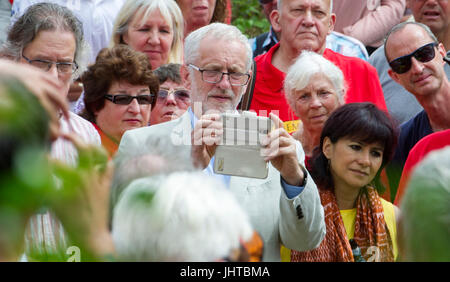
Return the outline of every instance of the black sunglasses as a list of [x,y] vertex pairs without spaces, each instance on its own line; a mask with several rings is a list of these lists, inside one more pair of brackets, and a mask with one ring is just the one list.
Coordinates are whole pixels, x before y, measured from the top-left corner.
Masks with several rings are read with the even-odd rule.
[[143,105],[152,104],[154,100],[155,96],[154,94],[133,96],[124,94],[114,95],[106,94],[104,97],[115,104],[122,105],[128,105],[133,101],[131,100],[136,99],[138,103],[139,104]]
[[160,89],[158,93],[158,95],[157,99],[162,101],[163,100],[167,99],[167,95],[168,97],[169,93],[173,93],[176,100],[178,100],[184,102],[188,102],[190,99],[190,95],[188,91],[183,89],[180,89],[172,91],[165,89]]
[[413,52],[407,55],[392,60],[389,64],[392,70],[397,73],[400,74],[404,73],[410,70],[412,64],[411,59],[413,57],[419,61],[424,63],[432,60],[435,56],[435,47],[439,44],[435,42],[424,45]]

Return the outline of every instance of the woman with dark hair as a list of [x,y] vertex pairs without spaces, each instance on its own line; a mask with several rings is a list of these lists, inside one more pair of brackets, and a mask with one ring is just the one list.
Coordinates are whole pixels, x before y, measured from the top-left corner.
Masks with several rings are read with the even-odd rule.
[[85,107],[82,116],[93,123],[100,135],[102,144],[108,152],[111,158],[116,152],[122,136],[126,130],[147,126],[149,122],[151,108],[155,105],[159,84],[158,80],[151,70],[151,66],[149,62],[146,58],[145,54],[135,51],[126,45],[118,45],[114,47],[102,49],[97,57],[95,64],[91,65],[81,78],[85,88],[84,101]]
[[325,238],[317,249],[305,252],[291,251],[291,261],[394,261],[397,256],[397,242],[396,219],[398,212],[394,206],[380,197],[377,191],[377,180],[383,167],[390,161],[397,142],[397,133],[393,122],[386,114],[371,103],[352,103],[343,106],[334,111],[325,123],[320,140],[320,144],[313,153],[311,174],[319,189],[322,204],[324,208],[327,231]]

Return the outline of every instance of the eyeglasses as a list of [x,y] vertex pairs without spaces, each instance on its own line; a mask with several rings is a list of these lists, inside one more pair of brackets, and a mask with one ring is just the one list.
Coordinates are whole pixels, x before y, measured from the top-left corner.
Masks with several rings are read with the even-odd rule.
[[115,104],[122,105],[128,105],[135,99],[137,100],[138,104],[143,105],[145,105],[152,104],[154,100],[155,96],[154,94],[133,96],[124,94],[114,95],[106,94],[104,97]]
[[419,61],[424,63],[432,60],[435,56],[435,47],[439,44],[435,42],[424,45],[413,52],[407,55],[392,60],[389,64],[392,70],[397,73],[400,74],[404,73],[410,70],[412,64],[411,59],[413,57]]
[[45,60],[37,59],[32,60],[26,57],[22,54],[22,57],[31,65],[43,70],[47,72],[51,69],[52,65],[55,64],[57,69],[58,73],[66,74],[73,73],[78,69],[78,66],[76,62],[54,62]]
[[218,83],[223,80],[223,75],[228,75],[229,81],[231,85],[236,86],[242,86],[247,84],[249,80],[250,76],[248,73],[232,73],[228,72],[228,73],[218,71],[202,69],[192,64],[188,64],[188,66],[200,72],[201,72],[203,81],[209,83]]
[[180,101],[186,103],[190,101],[190,95],[188,91],[184,89],[172,90],[162,88],[162,89],[159,90],[157,99],[158,101],[162,101],[166,99],[169,94],[172,93],[174,94],[175,99]]

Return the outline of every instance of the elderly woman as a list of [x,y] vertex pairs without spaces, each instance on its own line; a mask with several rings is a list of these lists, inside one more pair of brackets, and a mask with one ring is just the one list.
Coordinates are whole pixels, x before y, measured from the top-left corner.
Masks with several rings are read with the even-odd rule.
[[116,19],[113,30],[113,34],[110,46],[114,46],[118,44],[127,44],[135,50],[146,54],[153,70],[164,64],[171,63],[182,63],[184,25],[183,24],[183,16],[178,6],[174,0],[128,0],[123,6]]
[[224,23],[226,18],[227,0],[208,0],[204,1],[182,0],[176,0],[183,14],[185,25],[185,37],[190,33],[195,30],[199,28],[214,22],[220,22]]
[[154,125],[160,123],[176,119],[186,112],[186,111],[190,105],[190,91],[184,87],[180,73],[181,64],[168,64],[160,67],[153,72],[159,79],[160,86],[156,103],[152,110],[150,118],[150,125]]
[[[30,6],[27,10],[14,24],[10,30],[2,54],[16,61],[34,66],[50,74],[54,81],[60,85],[60,95],[66,99],[71,82],[85,69],[85,57],[86,51],[81,22],[69,10],[56,4],[41,3]],[[47,211],[32,218],[27,239],[28,244],[27,251],[32,249],[38,253],[55,253],[58,247],[65,248],[65,241],[61,226]],[[100,145],[100,137],[92,124],[73,113],[69,113],[69,119],[59,118],[61,133],[74,133],[87,143]],[[73,145],[62,138],[58,138],[51,146],[51,156],[68,164],[75,164],[77,160],[77,152]]]
[[286,98],[291,108],[300,119],[301,123],[298,130],[293,133],[293,137],[301,142],[305,151],[306,159],[309,159],[312,155],[314,148],[319,145],[319,141],[323,126],[331,113],[344,103],[345,85],[343,73],[339,68],[319,54],[304,51],[290,68],[286,76],[284,85]]
[[313,155],[312,162],[313,169],[311,174],[319,189],[322,204],[325,208],[325,221],[327,229],[326,235],[319,248],[305,252],[291,251],[291,261],[394,261],[397,256],[396,227],[398,212],[394,206],[380,197],[377,192],[375,184],[382,169],[391,158],[394,151],[397,139],[396,131],[392,121],[386,114],[371,103],[352,103],[343,106],[334,111],[325,123],[320,139],[320,145]]
[[101,50],[96,60],[95,64],[91,65],[81,78],[85,87],[85,93],[84,97],[85,109],[82,116],[93,123],[100,135],[103,145],[112,157],[116,151],[120,142],[122,136],[126,130],[147,126],[149,121],[150,113],[152,107],[155,103],[159,85],[158,81],[152,72],[150,64],[144,54],[135,51],[126,45],[118,45],[118,46]]

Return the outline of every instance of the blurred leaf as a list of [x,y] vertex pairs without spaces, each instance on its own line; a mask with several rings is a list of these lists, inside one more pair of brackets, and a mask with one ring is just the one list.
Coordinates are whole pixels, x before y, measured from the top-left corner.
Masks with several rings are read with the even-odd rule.
[[254,37],[269,30],[270,24],[267,20],[263,12],[258,0],[233,0],[232,5],[233,10],[232,13],[233,17],[232,20],[232,24],[239,28],[249,39]]

